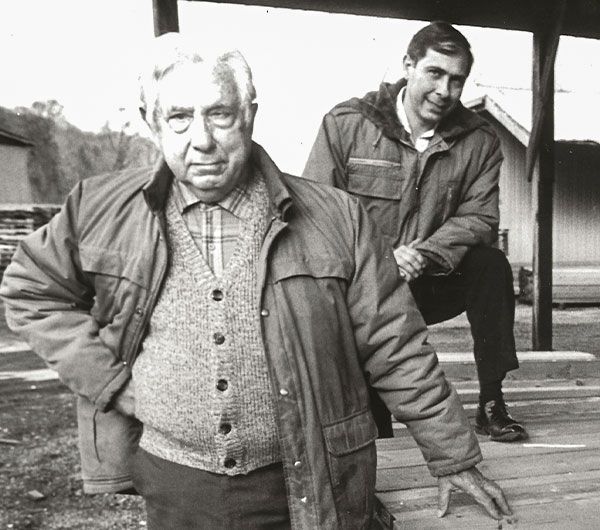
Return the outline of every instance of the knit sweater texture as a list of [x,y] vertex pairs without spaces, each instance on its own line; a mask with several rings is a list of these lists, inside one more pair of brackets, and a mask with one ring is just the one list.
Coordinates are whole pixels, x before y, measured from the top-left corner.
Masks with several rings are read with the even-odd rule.
[[262,338],[258,303],[256,266],[267,221],[268,197],[264,179],[257,174],[248,185],[253,205],[251,217],[243,220],[238,244],[220,277],[215,276],[191,236],[171,196],[167,201],[166,213],[170,258],[169,270],[151,319],[149,332],[143,344],[143,349],[133,369],[137,416],[144,425],[140,446],[145,450],[166,460],[216,473],[231,475],[241,474],[281,460],[274,410],[274,404]]

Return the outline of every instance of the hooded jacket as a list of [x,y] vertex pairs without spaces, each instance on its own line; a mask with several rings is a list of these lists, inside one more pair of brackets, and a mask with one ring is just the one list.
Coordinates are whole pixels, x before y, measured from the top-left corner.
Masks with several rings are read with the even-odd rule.
[[376,224],[393,248],[410,243],[418,237],[422,242],[414,247],[428,258],[426,273],[449,274],[455,270],[470,247],[493,244],[497,239],[499,216],[499,172],[502,159],[499,140],[490,125],[460,103],[440,122],[428,147],[422,154],[417,151],[397,115],[396,103],[399,92],[407,84],[404,79],[394,84],[382,83],[378,91],[368,93],[362,98],[353,98],[336,106],[325,115],[302,176],[306,178],[338,187],[359,198]]
[[[259,257],[258,286],[261,325],[273,394],[291,520],[293,529],[369,528],[373,506],[376,464],[376,428],[369,409],[366,379],[376,388],[394,415],[411,429],[433,476],[456,473],[481,461],[479,448],[455,391],[447,382],[427,341],[426,328],[405,283],[400,282],[392,251],[383,244],[358,201],[336,189],[280,173],[266,153],[254,143],[251,161],[265,177],[270,199],[270,220]],[[22,242],[0,285],[9,323],[79,397],[78,415],[84,484],[87,492],[119,491],[131,485],[127,464],[142,427],[137,420],[123,416],[111,408],[111,400],[129,379],[169,262],[165,232],[164,205],[173,175],[163,163],[158,170],[140,169],[87,179],[76,186],[57,217]]]

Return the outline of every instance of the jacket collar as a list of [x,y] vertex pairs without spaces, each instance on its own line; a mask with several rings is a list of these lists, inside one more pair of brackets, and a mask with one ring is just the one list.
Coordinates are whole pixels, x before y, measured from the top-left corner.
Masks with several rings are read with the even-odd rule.
[[[272,216],[280,218],[284,220],[291,204],[291,196],[282,179],[282,173],[265,151],[259,144],[253,142],[250,157],[250,162],[265,178],[269,195],[270,209]],[[145,199],[151,210],[155,212],[164,210],[166,201],[174,176],[162,156],[155,166],[151,178],[142,189]]]
[[[382,132],[386,136],[390,138],[405,141],[409,139],[409,135],[402,126],[397,114],[396,105],[399,92],[407,84],[406,79],[401,79],[394,84],[382,82],[378,91],[369,92],[362,98],[354,98],[337,106],[340,107],[349,107],[359,112],[367,119],[374,123]],[[488,125],[486,121],[473,112],[465,108],[459,101],[451,113],[442,120],[436,129],[436,133],[448,142],[473,130]]]

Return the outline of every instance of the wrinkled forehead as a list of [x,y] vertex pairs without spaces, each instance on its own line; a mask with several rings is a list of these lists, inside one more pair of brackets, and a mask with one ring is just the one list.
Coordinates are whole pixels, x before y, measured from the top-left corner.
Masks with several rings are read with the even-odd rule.
[[185,63],[176,65],[157,82],[157,89],[159,106],[164,109],[168,107],[182,107],[186,108],[199,107],[208,107],[220,105],[239,106],[240,101],[239,92],[233,73],[225,66],[217,66],[201,63]]

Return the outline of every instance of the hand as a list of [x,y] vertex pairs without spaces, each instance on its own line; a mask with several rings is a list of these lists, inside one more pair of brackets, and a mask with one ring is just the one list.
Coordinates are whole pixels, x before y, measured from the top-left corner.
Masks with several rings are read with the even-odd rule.
[[113,408],[125,416],[135,416],[135,397],[134,384],[131,378],[115,397],[113,403]]
[[468,494],[479,504],[484,508],[491,517],[497,520],[501,520],[504,515],[511,517],[512,513],[501,488],[494,482],[486,478],[475,466],[458,473],[444,476],[438,478],[438,517],[442,517],[446,514],[449,504],[451,492],[454,485]]
[[394,256],[398,265],[400,276],[408,282],[409,282],[417,278],[423,274],[426,263],[424,256],[418,251],[414,247],[422,241],[419,237],[407,245],[403,245],[394,250]]

